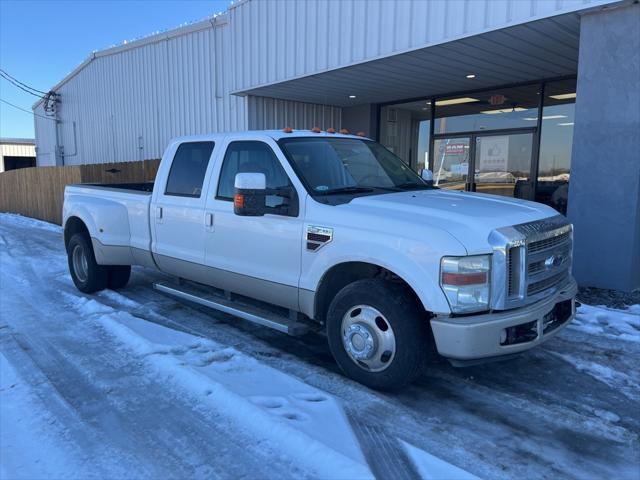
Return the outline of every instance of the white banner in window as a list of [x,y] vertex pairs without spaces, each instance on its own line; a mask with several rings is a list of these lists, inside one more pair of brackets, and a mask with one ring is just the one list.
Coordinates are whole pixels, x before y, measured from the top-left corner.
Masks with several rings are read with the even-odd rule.
[[479,172],[492,172],[507,171],[508,167],[509,136],[493,136],[491,137],[479,137],[480,149]]

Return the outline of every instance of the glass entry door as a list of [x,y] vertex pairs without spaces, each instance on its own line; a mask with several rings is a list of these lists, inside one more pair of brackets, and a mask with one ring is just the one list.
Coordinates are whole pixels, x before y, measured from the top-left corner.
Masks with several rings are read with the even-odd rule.
[[472,191],[525,199],[533,199],[533,191],[531,179],[534,130],[502,133],[472,133],[466,136],[439,138],[434,140],[434,184],[442,188]]

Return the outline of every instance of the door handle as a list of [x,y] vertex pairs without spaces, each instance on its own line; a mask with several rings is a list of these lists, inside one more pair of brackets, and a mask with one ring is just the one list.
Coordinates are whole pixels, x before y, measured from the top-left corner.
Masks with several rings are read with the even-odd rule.
[[163,208],[159,206],[157,207],[156,208],[156,218],[160,221],[162,220],[163,216]]
[[205,226],[207,230],[213,230],[214,222],[214,214],[209,212],[205,213]]

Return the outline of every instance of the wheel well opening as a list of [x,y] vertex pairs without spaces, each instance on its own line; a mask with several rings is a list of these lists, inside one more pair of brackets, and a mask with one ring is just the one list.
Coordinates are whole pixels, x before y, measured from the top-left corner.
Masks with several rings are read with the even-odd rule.
[[83,221],[79,218],[74,216],[69,218],[65,224],[64,232],[64,236],[65,248],[67,247],[70,240],[75,234],[80,233],[86,233],[89,237],[89,232],[86,226]]
[[422,304],[417,295],[410,285],[400,277],[386,268],[376,265],[364,262],[348,262],[336,265],[326,272],[321,281],[316,295],[315,304],[315,319],[323,323],[325,322],[328,309],[331,302],[337,293],[349,284],[363,279],[378,278],[400,284],[404,285],[407,289],[416,299],[420,305]]

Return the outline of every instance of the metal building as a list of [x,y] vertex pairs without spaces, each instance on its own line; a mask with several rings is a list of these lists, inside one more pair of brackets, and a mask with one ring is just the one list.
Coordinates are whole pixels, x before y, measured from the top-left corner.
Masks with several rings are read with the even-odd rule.
[[0,138],[0,172],[22,168],[32,167],[36,166],[35,139],[13,138]]
[[573,220],[576,233],[574,274],[584,284],[630,290],[640,286],[640,5],[635,0],[378,0],[240,0],[222,14],[203,21],[91,54],[83,63],[51,89],[56,94],[34,105],[38,166],[157,159],[170,138],[180,135],[250,129],[331,127],[365,131],[419,170],[431,167],[440,187],[479,191],[541,201],[553,206]]

